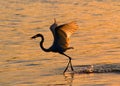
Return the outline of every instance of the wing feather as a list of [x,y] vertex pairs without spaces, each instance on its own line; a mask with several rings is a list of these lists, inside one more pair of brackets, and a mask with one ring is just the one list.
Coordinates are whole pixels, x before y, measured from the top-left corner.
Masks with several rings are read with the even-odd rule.
[[61,25],[56,28],[55,29],[56,34],[57,36],[55,40],[57,40],[58,45],[64,49],[67,49],[69,45],[69,39],[72,34],[78,29],[78,25],[74,22],[69,22],[71,23]]

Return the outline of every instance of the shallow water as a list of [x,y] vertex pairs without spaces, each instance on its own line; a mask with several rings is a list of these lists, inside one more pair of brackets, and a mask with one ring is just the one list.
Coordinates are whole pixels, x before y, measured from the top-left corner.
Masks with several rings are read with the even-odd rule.
[[59,24],[66,23],[72,21],[76,21],[79,26],[79,30],[71,36],[71,41],[70,45],[75,47],[65,53],[74,58],[72,61],[73,65],[80,65],[95,64],[99,63],[102,64],[107,63],[111,64],[116,63],[120,63],[120,23],[119,25],[120,19],[120,1],[118,0],[66,0],[62,1],[58,0],[0,0],[0,86],[119,86],[120,82],[119,83],[120,77],[119,73],[105,73],[93,74],[95,73],[89,74],[75,74],[73,75],[68,73],[64,75],[62,73],[65,67],[68,59],[63,56],[56,53],[46,53],[42,51],[39,47],[39,39],[31,40],[30,37],[38,33],[42,33],[45,37],[45,42],[44,44],[46,48],[52,44],[53,38],[51,32],[49,31],[49,27],[53,22],[54,16]]

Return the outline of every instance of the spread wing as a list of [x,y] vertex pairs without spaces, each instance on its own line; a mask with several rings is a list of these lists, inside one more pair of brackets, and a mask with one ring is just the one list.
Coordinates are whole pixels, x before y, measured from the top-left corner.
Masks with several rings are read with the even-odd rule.
[[55,39],[55,29],[57,26],[56,19],[54,19],[54,23],[50,26],[50,30],[51,30],[54,37]]
[[55,28],[55,32],[56,38],[55,36],[55,41],[57,41],[57,44],[64,49],[67,49],[69,45],[69,39],[72,34],[78,29],[78,25],[74,22],[69,22],[71,23],[61,25]]

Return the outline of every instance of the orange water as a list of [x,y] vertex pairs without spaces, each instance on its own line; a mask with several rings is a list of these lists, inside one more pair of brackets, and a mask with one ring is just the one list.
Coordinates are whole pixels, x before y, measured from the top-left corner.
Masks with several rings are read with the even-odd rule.
[[66,52],[66,53],[73,58],[73,65],[77,65],[103,63],[120,63],[120,5],[120,1],[118,0],[61,0],[4,0],[0,0],[0,86],[119,86],[120,84],[119,79],[120,81],[120,75],[112,73],[106,74],[105,73],[99,74],[73,74],[75,75],[66,74],[65,77],[62,73],[67,63],[67,58],[61,55],[54,53],[46,53],[42,51],[39,47],[39,43],[40,39],[32,40],[31,41],[30,37],[38,33],[42,33],[45,37],[45,41],[44,45],[47,49],[47,47],[51,46],[53,39],[52,35],[48,27],[53,23],[54,16],[57,20],[58,24],[61,24],[73,21],[76,21],[79,26],[78,32],[74,33],[71,39],[70,45],[75,48]]

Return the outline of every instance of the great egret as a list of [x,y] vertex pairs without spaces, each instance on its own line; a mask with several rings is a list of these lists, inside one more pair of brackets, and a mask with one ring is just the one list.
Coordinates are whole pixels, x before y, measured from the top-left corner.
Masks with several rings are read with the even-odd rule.
[[73,47],[69,47],[69,39],[73,32],[74,33],[78,28],[78,24],[77,26],[76,22],[71,22],[66,24],[60,25],[58,26],[56,22],[56,19],[54,19],[54,23],[50,26],[50,30],[52,31],[54,39],[54,41],[51,47],[47,49],[43,47],[44,37],[42,34],[37,34],[30,38],[34,39],[38,37],[41,37],[40,46],[43,51],[48,52],[55,52],[63,55],[69,58],[69,61],[64,71],[64,73],[65,73],[69,66],[70,65],[72,71],[74,71],[71,61],[71,57],[65,54],[64,52],[69,49],[73,49]]

